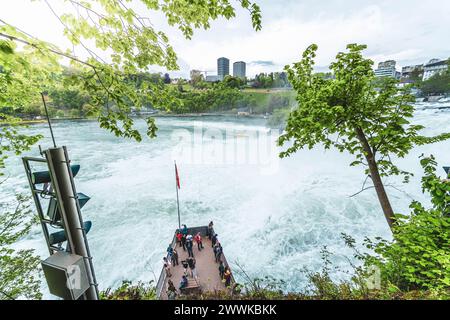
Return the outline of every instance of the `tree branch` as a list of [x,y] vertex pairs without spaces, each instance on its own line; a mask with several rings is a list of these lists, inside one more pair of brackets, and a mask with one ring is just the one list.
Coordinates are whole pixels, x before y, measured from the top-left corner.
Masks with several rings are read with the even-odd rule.
[[24,39],[23,39],[3,33],[0,32],[0,37],[6,38],[12,41],[14,41],[22,43],[30,46],[40,51],[46,50],[57,55],[67,58],[82,64],[90,67],[94,69],[96,68],[95,66],[76,57],[54,49],[47,47],[42,48],[36,44]]

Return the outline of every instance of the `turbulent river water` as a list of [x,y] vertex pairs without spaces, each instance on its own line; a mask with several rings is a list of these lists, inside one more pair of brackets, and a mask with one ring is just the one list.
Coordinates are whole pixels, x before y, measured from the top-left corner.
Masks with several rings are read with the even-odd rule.
[[[303,150],[289,158],[278,160],[274,133],[268,133],[264,119],[211,117],[198,118],[157,118],[158,137],[138,143],[116,137],[101,128],[93,121],[55,123],[54,128],[57,144],[66,146],[73,161],[81,165],[81,171],[75,179],[79,190],[92,198],[83,209],[84,218],[94,223],[88,236],[100,289],[118,286],[122,280],[143,281],[155,280],[159,275],[163,255],[178,224],[173,159],[177,160],[181,183],[180,204],[182,222],[189,226],[206,225],[212,219],[225,253],[232,267],[239,263],[250,276],[259,277],[268,275],[286,281],[286,290],[303,290],[306,283],[303,266],[316,271],[321,265],[321,249],[325,246],[335,254],[332,261],[344,271],[350,267],[345,257],[352,254],[344,245],[341,233],[352,235],[359,244],[366,237],[380,236],[389,239],[390,233],[374,192],[370,189],[355,197],[349,197],[359,191],[364,180],[363,168],[349,168],[352,156],[333,150],[325,151],[320,147],[310,150]],[[441,167],[450,164],[450,141],[414,149],[406,158],[397,160],[401,168],[415,173],[415,177],[406,185],[399,180],[390,178],[387,183],[395,187],[387,188],[396,212],[407,213],[412,198],[428,203],[428,198],[422,194],[420,186],[421,169],[418,158],[422,154],[434,154]],[[450,107],[450,103],[418,104],[414,122],[425,126],[424,134],[432,135],[450,131],[450,110],[438,107]],[[1,187],[0,204],[13,203],[15,193],[29,192],[20,157],[12,157],[7,162],[8,180]],[[40,227],[36,226],[28,237],[17,244],[17,248],[34,248],[44,259],[48,255]],[[43,148],[51,146],[47,126],[40,123],[25,130],[29,133],[40,133],[46,136],[40,143]],[[334,277],[345,277],[345,273],[337,271]],[[138,126],[145,132],[144,122],[138,122]],[[38,155],[36,147],[27,154]],[[50,297],[44,284],[45,297]]]

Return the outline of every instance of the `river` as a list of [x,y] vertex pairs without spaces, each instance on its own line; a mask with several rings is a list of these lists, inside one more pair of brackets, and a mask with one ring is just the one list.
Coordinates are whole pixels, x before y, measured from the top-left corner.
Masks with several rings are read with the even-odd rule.
[[[350,267],[344,256],[351,256],[351,251],[344,246],[340,233],[350,234],[360,243],[366,236],[390,238],[390,232],[379,206],[374,190],[368,190],[355,197],[349,197],[360,190],[364,177],[362,168],[349,168],[352,156],[333,150],[325,151],[320,147],[310,150],[303,150],[287,159],[278,159],[274,132],[268,132],[264,119],[211,117],[198,118],[157,118],[158,138],[152,139],[146,138],[140,143],[118,138],[99,128],[95,121],[55,122],[54,128],[57,144],[67,146],[72,161],[81,165],[81,170],[75,179],[78,191],[88,195],[92,198],[83,209],[84,219],[93,221],[93,227],[88,236],[100,289],[118,286],[122,280],[143,281],[155,280],[159,275],[163,255],[177,225],[176,195],[173,160],[177,160],[181,183],[180,204],[182,222],[189,226],[204,225],[213,220],[225,253],[233,267],[238,262],[252,277],[270,276],[286,281],[286,290],[302,290],[305,286],[305,276],[301,271],[303,267],[316,270],[321,266],[320,252],[324,245],[335,254],[332,261],[346,271]],[[421,169],[418,157],[422,154],[434,154],[441,167],[450,164],[450,141],[414,149],[407,157],[398,161],[401,168],[415,173],[415,177],[406,185],[393,177],[387,182],[397,188],[387,188],[395,211],[406,214],[412,198],[428,204],[429,200],[420,190]],[[419,104],[413,122],[426,126],[423,134],[432,135],[450,131],[450,109],[436,109],[447,104]],[[8,181],[2,185],[0,203],[10,203],[16,193],[29,191],[20,158],[14,157],[7,161]],[[18,243],[16,248],[33,248],[44,258],[48,256],[40,226],[35,226],[28,237]],[[26,129],[26,133],[40,133],[46,136],[40,143],[43,148],[52,146],[46,124],[37,124]],[[346,277],[345,273],[335,271],[334,278]],[[39,150],[35,147],[26,154],[37,155]],[[138,121],[138,125],[144,133],[144,121]],[[44,284],[45,297],[50,297]]]

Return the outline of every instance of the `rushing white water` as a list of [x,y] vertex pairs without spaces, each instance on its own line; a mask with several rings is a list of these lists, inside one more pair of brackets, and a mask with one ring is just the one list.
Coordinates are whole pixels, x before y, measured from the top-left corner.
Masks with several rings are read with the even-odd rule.
[[[212,219],[228,260],[233,264],[238,261],[251,276],[271,275],[287,282],[286,290],[301,290],[306,283],[301,268],[317,269],[321,266],[320,251],[324,245],[337,255],[335,263],[345,268],[349,264],[339,256],[352,253],[343,244],[341,233],[350,234],[360,243],[365,237],[391,237],[373,189],[352,198],[348,197],[361,189],[364,177],[362,168],[352,168],[348,166],[352,159],[350,155],[333,150],[325,151],[319,147],[312,150],[304,150],[287,159],[279,160],[269,172],[265,172],[266,165],[233,161],[210,163],[204,161],[190,161],[185,157],[177,158],[181,182],[180,199],[182,222],[190,226],[205,225]],[[224,150],[232,144],[239,150],[250,150],[260,137],[253,133],[266,131],[263,119],[227,119],[220,117],[192,118],[158,118],[158,138],[138,143],[118,138],[99,128],[97,122],[60,122],[53,124],[57,143],[67,146],[73,162],[81,164],[81,170],[76,178],[77,190],[93,197],[83,209],[84,220],[93,220],[93,227],[88,236],[100,289],[118,285],[123,280],[153,280],[159,275],[162,257],[177,225],[177,215],[173,161],[175,146],[180,146],[175,134],[177,129],[185,129],[184,133],[193,133],[195,124],[202,126],[204,131],[214,132],[215,139],[204,133],[202,145],[208,153]],[[418,157],[422,154],[434,154],[440,165],[450,165],[450,141],[414,149],[406,158],[398,161],[401,168],[417,174],[407,186],[394,179],[389,179],[389,183],[401,189],[387,188],[396,212],[407,213],[411,198],[427,203],[427,197],[421,193],[420,183],[421,171]],[[425,126],[424,134],[432,135],[450,131],[450,111],[436,109],[439,105],[420,104],[414,122]],[[0,202],[4,204],[10,202],[16,193],[29,191],[20,158],[16,157],[8,160],[7,166],[10,177],[2,186]],[[33,248],[44,258],[48,255],[40,227],[36,226],[29,237],[20,241],[17,246],[21,248]],[[31,126],[26,132],[43,134],[47,137],[39,143],[45,148],[51,146],[47,127],[43,124]],[[184,140],[184,151],[194,155],[200,151]],[[38,155],[37,147],[28,154]],[[218,139],[217,129],[223,135],[224,139]]]

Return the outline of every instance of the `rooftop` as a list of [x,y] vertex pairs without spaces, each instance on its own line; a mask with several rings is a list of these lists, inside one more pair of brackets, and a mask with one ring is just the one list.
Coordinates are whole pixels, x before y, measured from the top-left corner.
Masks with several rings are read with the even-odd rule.
[[426,64],[425,63],[425,67],[430,67],[442,65],[445,65],[449,63],[449,60],[440,60],[442,61],[433,62]]

